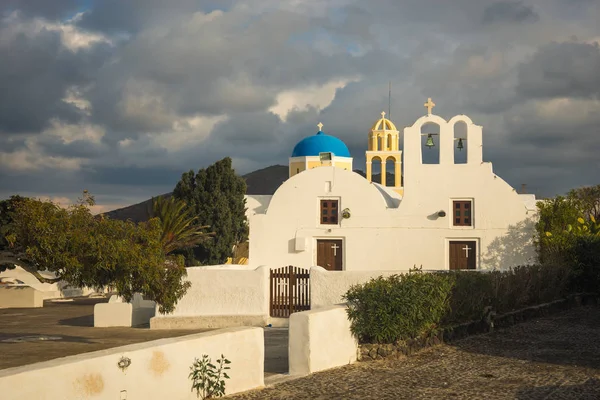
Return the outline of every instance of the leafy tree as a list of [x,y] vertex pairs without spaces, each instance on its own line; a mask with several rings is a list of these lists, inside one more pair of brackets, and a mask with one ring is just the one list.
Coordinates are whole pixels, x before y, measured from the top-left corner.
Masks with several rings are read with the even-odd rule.
[[213,240],[200,243],[195,249],[195,256],[203,264],[220,264],[225,262],[227,258],[231,256],[236,245],[246,241],[248,237],[247,219],[245,213],[245,200],[246,184],[243,178],[236,175],[232,167],[232,160],[227,157],[204,169],[200,169],[196,175],[192,169],[182,175],[173,192],[175,198],[185,201],[197,216],[199,224],[203,226],[210,226],[215,235]]
[[167,200],[163,197],[152,198],[153,209],[152,207],[151,218],[160,218],[162,230],[161,242],[166,255],[175,251],[190,248],[210,240],[214,234],[203,232],[210,226],[197,226],[197,216],[192,215],[192,210],[188,208],[185,202],[170,196]]
[[9,231],[11,226],[12,226],[14,209],[19,202],[24,200],[25,198],[18,195],[13,195],[9,199],[0,201],[0,250],[4,250],[9,247],[9,243],[7,239],[7,235],[9,235]]
[[567,196],[577,203],[577,207],[581,212],[583,217],[587,219],[593,217],[596,221],[600,221],[600,185],[593,186],[586,186],[571,190]]
[[[40,281],[49,283],[64,280],[77,287],[95,287],[114,286],[119,294],[129,302],[136,292],[158,304],[160,312],[172,312],[177,302],[189,288],[190,283],[182,281],[186,274],[182,256],[167,256],[162,245],[162,228],[159,218],[154,218],[147,222],[136,224],[130,221],[123,221],[93,216],[88,206],[95,204],[93,197],[84,192],[84,198],[77,204],[65,209],[50,201],[27,199],[17,202],[12,215],[12,222],[7,235],[8,249],[0,250],[0,271],[17,265],[31,273]],[[45,270],[55,273],[56,278],[47,278],[38,273]]]
[[600,190],[600,186],[576,189],[569,192],[566,197],[558,197],[554,199],[538,202],[539,220],[537,225],[538,247],[540,261],[544,264],[565,265],[571,267],[572,289],[580,291],[590,291],[597,292],[600,288],[600,225],[595,215],[598,211],[597,206],[600,200],[597,195]]

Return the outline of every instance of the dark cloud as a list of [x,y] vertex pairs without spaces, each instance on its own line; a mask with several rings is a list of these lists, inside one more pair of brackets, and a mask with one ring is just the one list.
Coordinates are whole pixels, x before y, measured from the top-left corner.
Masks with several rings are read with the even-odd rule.
[[[600,122],[591,117],[598,97],[598,45],[587,44],[600,37],[593,1],[578,0],[575,13],[564,0],[499,1],[495,0],[378,0],[374,2],[281,2],[266,0],[253,2],[223,1],[106,0],[80,3],[86,8],[71,37],[92,32],[112,41],[69,49],[57,29],[40,28],[38,16],[57,22],[78,10],[69,2],[9,2],[2,10],[21,9],[20,17],[1,19],[0,60],[0,86],[0,132],[9,134],[0,136],[0,194],[23,191],[69,196],[85,188],[108,202],[135,202],[172,189],[183,171],[201,168],[230,155],[239,174],[277,163],[285,165],[294,145],[304,137],[315,133],[318,121],[325,123],[324,131],[345,140],[354,158],[355,168],[363,168],[369,127],[388,106],[388,81],[393,81],[391,116],[400,131],[425,113],[423,102],[432,96],[437,105],[434,111],[445,118],[464,113],[484,127],[485,159],[493,162],[495,171],[515,187],[527,182],[536,192],[547,195],[594,180],[590,170],[599,143],[583,132],[597,132]],[[320,108],[303,94],[282,117],[271,112],[283,93],[300,92],[352,78],[358,80],[338,89],[332,103]],[[72,88],[91,105],[85,113],[62,100]],[[76,161],[54,170],[55,159]],[[210,131],[207,117],[221,119]],[[589,113],[576,114],[577,107],[588,107]],[[554,101],[565,100],[563,113]],[[80,132],[93,123],[94,132]],[[571,35],[578,38],[564,44]]]
[[89,185],[94,185],[99,184],[104,185],[109,184],[115,186],[157,186],[170,184],[174,186],[181,177],[182,171],[178,169],[171,169],[163,167],[147,167],[143,168],[134,166],[127,166],[111,167],[107,166],[105,167],[84,168],[82,172],[83,180]]
[[64,19],[72,17],[73,14],[81,10],[85,7],[85,2],[81,0],[3,0],[0,4],[0,18],[3,13],[9,13],[15,11],[21,12],[27,16],[38,16],[50,19]]
[[38,132],[47,126],[52,118],[75,122],[82,117],[81,111],[73,105],[63,101],[69,88],[75,85],[84,85],[91,81],[96,69],[104,60],[109,50],[106,45],[97,45],[75,52],[68,49],[63,45],[60,32],[42,28],[37,32],[22,32],[17,29],[22,20],[12,21],[0,21],[0,34],[4,37],[0,44],[0,83],[0,133]]
[[522,1],[500,1],[486,7],[483,13],[483,22],[487,24],[494,23],[512,23],[535,22],[539,20],[539,16],[532,7],[527,5]]
[[593,44],[573,42],[565,42],[563,43],[552,43],[539,49],[530,61],[524,64],[519,68],[517,89],[521,95],[537,98],[567,96],[586,97],[598,97],[600,93],[600,49],[597,43]]

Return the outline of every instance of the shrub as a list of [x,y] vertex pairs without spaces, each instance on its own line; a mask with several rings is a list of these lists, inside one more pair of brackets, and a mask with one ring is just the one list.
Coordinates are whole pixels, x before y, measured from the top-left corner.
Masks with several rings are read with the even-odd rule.
[[436,329],[442,317],[447,311],[453,283],[449,277],[439,274],[430,274],[419,272],[412,272],[405,275],[393,275],[386,278],[380,277],[372,280],[362,285],[355,285],[343,296],[348,303],[348,315],[351,322],[352,333],[362,342],[390,343],[424,334]]
[[563,298],[569,290],[570,269],[566,267],[548,266],[524,266],[505,271],[478,272],[472,271],[449,271],[426,274],[419,272],[413,272],[406,275],[394,275],[387,278],[380,277],[361,285],[354,285],[345,295],[348,305],[348,313],[353,334],[362,342],[389,343],[410,338],[417,338],[439,327],[447,327],[467,322],[481,320],[490,309],[500,314],[530,306],[544,303]]

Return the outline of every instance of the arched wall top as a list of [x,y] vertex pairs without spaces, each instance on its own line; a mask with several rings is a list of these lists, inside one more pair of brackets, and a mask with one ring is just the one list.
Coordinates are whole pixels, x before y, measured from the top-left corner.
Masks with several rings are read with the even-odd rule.
[[468,116],[464,115],[456,115],[448,121],[448,124],[453,127],[454,127],[455,124],[459,122],[463,122],[468,125],[466,126],[473,125],[474,125],[473,122]]
[[388,155],[385,160],[387,162],[389,160],[393,160],[394,162],[398,162],[399,160],[397,156],[393,155]]
[[441,117],[433,114],[431,115],[427,115],[420,118],[410,127],[415,128],[421,129],[425,125],[429,123],[436,124],[440,126],[448,125],[453,127],[457,122],[463,122],[468,125],[474,125],[473,121],[469,117],[465,115],[457,115],[452,118],[448,121],[445,120]]
[[417,128],[419,129],[424,125],[428,123],[434,123],[441,126],[447,124],[447,121],[440,117],[432,114],[433,115],[427,115],[420,118],[410,127],[413,128]]

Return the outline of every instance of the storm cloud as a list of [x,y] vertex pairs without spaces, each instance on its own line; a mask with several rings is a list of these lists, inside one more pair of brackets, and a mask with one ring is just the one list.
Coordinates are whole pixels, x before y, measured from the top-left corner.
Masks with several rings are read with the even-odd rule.
[[[384,109],[401,130],[424,114],[423,102],[431,96],[437,105],[434,112],[446,118],[465,113],[484,129],[484,159],[493,162],[495,172],[517,188],[523,182],[539,196],[551,196],[577,186],[597,183],[600,116],[600,51],[600,0],[402,0],[331,0],[282,2],[277,0],[229,1],[174,0],[36,1],[7,0],[0,5],[0,147],[0,197],[17,194],[76,199],[82,189],[90,190],[104,209],[130,204],[173,189],[182,172],[203,167],[227,155],[233,158],[236,171],[244,173],[274,164],[285,164],[296,142],[317,130],[316,124],[323,121],[324,131],[340,137],[348,144],[358,169],[363,167],[368,129]],[[388,83],[392,82],[391,107],[388,111]]]

